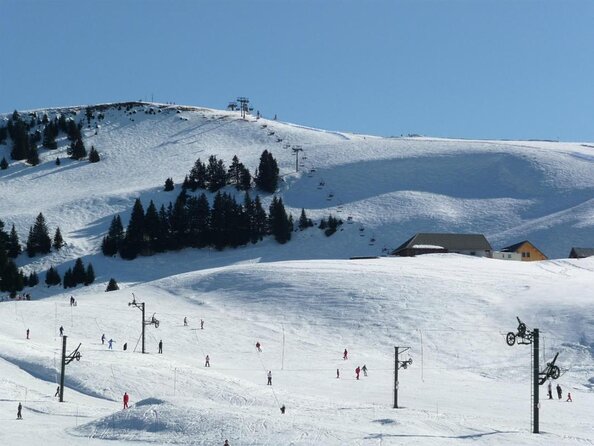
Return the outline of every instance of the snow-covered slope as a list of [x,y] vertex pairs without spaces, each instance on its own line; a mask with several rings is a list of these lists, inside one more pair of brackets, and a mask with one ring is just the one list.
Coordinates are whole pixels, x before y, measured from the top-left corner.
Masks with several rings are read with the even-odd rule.
[[[77,290],[78,306],[68,306],[68,293],[39,301],[0,304],[2,354],[1,410],[8,419],[20,400],[25,406],[25,423],[5,421],[5,444],[32,444],[43,431],[48,444],[81,444],[102,439],[157,444],[221,444],[228,437],[233,445],[458,444],[468,439],[477,444],[589,444],[594,440],[593,343],[594,304],[588,291],[594,276],[594,262],[587,260],[527,264],[449,255],[436,255],[413,258],[385,258],[373,260],[337,260],[254,263],[191,272],[144,283],[122,291],[105,293],[97,286]],[[529,325],[541,328],[542,364],[559,350],[560,384],[573,395],[573,403],[546,400],[542,388],[541,436],[530,435],[530,349],[526,346],[507,347],[504,334],[516,328],[515,316],[520,314]],[[53,396],[58,375],[61,341],[56,329],[63,325],[71,350],[82,341],[82,359],[67,366],[66,403],[59,404]],[[147,355],[139,355],[140,311],[128,305],[133,293],[160,322],[159,328],[147,327]],[[414,358],[412,367],[400,370],[399,404],[406,409],[392,410],[394,346],[412,347],[400,359]],[[135,405],[121,412],[121,397],[126,390]],[[356,381],[354,368],[366,364],[370,374]],[[113,352],[100,342],[101,333],[115,340]],[[273,387],[266,385],[266,371],[273,370]],[[164,353],[157,354],[157,341],[164,340]],[[211,368],[204,367],[204,356],[210,355]],[[31,328],[31,340],[24,339],[25,328]],[[282,417],[278,407],[285,404],[288,412]],[[349,360],[341,359],[344,348],[349,350]],[[253,347],[258,340],[262,346],[261,354]],[[190,252],[180,256],[191,262]]]
[[[594,148],[575,143],[474,141],[421,138],[386,138],[325,131],[264,119],[242,119],[234,112],[141,103],[129,111],[116,105],[99,107],[106,117],[84,129],[85,143],[101,152],[101,163],[69,161],[64,138],[56,151],[41,150],[41,164],[34,167],[12,162],[8,170],[0,170],[0,219],[16,227],[23,241],[38,212],[43,212],[51,231],[59,225],[67,245],[63,250],[30,259],[22,254],[16,261],[24,270],[42,272],[53,264],[62,272],[78,257],[95,266],[96,284],[71,290],[36,286],[31,301],[0,301],[0,411],[5,421],[0,444],[66,444],[181,444],[218,445],[227,437],[232,445],[395,444],[592,444],[594,440],[594,303],[592,299],[593,259],[545,261],[531,264],[448,255],[346,261],[349,256],[380,255],[420,231],[484,232],[496,249],[527,238],[551,257],[565,257],[571,247],[594,245]],[[196,160],[213,154],[229,163],[235,154],[253,173],[265,148],[279,161],[283,179],[278,192],[296,218],[303,207],[314,220],[332,213],[345,221],[341,231],[327,238],[317,227],[298,233],[285,246],[268,239],[255,245],[221,251],[187,249],[129,261],[101,256],[100,242],[116,212],[126,225],[134,199],[162,204],[175,199],[181,182]],[[528,346],[507,347],[504,334],[516,328],[516,315],[542,331],[542,365],[559,350],[560,384],[574,396],[574,403],[542,400],[541,437],[530,434],[530,358]],[[58,403],[54,397],[62,342],[57,333],[60,324],[65,328],[70,350],[82,343],[82,359],[67,366],[66,403]],[[413,366],[400,372],[400,400],[405,410],[392,410],[394,348],[409,345]],[[147,327],[148,356],[139,354],[140,311],[128,306],[133,294],[161,321],[159,328]],[[85,107],[46,111],[49,115],[75,113],[83,120]],[[109,277],[117,278],[122,291],[104,293]],[[125,391],[131,395],[132,408],[121,412],[120,398]],[[19,400],[25,406],[23,422],[12,421]],[[368,366],[369,376],[354,380],[354,367]],[[175,192],[163,192],[163,182],[171,176],[176,184]],[[116,341],[113,352],[100,342],[102,333]],[[295,171],[294,144],[301,146],[299,173]],[[274,386],[266,386],[266,371],[273,371]],[[9,145],[0,146],[0,156],[9,159]],[[164,355],[155,354],[158,340],[164,341]],[[75,295],[80,305],[69,307],[69,295]],[[263,343],[263,353],[255,352],[255,341]],[[347,362],[341,358],[345,347],[351,353]],[[278,412],[281,404],[288,406],[284,417]],[[208,353],[213,367],[203,367]]]

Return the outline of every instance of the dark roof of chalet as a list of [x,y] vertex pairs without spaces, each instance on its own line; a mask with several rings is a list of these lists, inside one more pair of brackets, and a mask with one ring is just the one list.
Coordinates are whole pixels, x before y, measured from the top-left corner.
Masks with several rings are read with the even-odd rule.
[[575,253],[576,256],[581,257],[587,257],[594,256],[594,248],[586,248],[572,247],[571,251]]
[[395,253],[407,248],[411,248],[416,245],[422,245],[439,246],[451,251],[492,250],[491,246],[483,234],[468,234],[446,233],[418,233],[404,243],[393,251]]

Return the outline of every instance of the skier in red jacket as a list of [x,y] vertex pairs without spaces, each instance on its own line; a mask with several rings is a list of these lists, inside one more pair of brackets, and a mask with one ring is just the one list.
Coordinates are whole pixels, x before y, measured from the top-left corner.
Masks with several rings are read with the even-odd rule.
[[125,391],[123,398],[123,408],[126,409],[128,408],[129,396]]
[[357,368],[355,370],[356,375],[356,379],[359,380],[359,377],[361,370],[359,366],[357,366]]

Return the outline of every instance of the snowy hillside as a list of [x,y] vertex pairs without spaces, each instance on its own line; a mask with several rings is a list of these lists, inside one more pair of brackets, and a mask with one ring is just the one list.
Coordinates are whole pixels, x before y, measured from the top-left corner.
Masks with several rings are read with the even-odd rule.
[[[38,115],[66,114],[84,122],[84,143],[100,151],[100,163],[68,160],[66,137],[61,133],[57,150],[40,150],[41,163],[33,167],[14,161],[0,173],[0,218],[9,228],[14,224],[22,242],[40,211],[52,231],[59,226],[67,245],[62,250],[31,258],[22,253],[15,262],[26,272],[38,271],[42,284],[50,264],[63,273],[79,257],[94,264],[96,283],[67,290],[39,285],[30,289],[33,301],[0,301],[0,412],[4,421],[0,444],[83,444],[165,444],[236,445],[384,445],[388,444],[453,445],[469,442],[484,445],[594,444],[594,259],[564,260],[572,246],[594,247],[594,147],[577,143],[448,140],[427,138],[385,138],[319,130],[262,118],[241,119],[238,112],[154,104],[135,104],[131,110],[115,105],[98,106],[88,127],[84,107],[37,111]],[[135,198],[161,205],[175,200],[184,178],[198,157],[205,161],[212,153],[229,165],[234,154],[254,173],[264,148],[273,153],[284,177],[277,192],[296,219],[303,207],[314,221],[333,214],[345,222],[331,238],[316,227],[294,233],[291,241],[281,246],[272,239],[236,249],[187,249],[126,261],[101,255],[100,243],[114,215],[120,214],[126,226]],[[527,239],[554,260],[528,264],[447,254],[348,261],[350,256],[381,256],[418,232],[483,232],[495,249]],[[530,347],[507,347],[504,335],[517,327],[516,316],[541,330],[542,366],[558,352],[564,400],[549,401],[541,388],[541,436],[530,434]],[[59,375],[61,344],[59,326],[64,326],[70,352],[81,342],[82,360],[68,364],[64,404],[53,397]],[[411,347],[412,367],[400,371],[400,410],[392,410],[394,346]],[[140,310],[129,306],[134,294],[161,323],[147,328],[147,355],[140,355]],[[108,278],[115,276],[122,290],[105,294]],[[366,364],[370,376],[355,380],[354,368]],[[131,394],[131,409],[120,410],[123,392]],[[10,160],[10,140],[0,147],[0,156]],[[301,146],[299,172],[295,172],[294,146]],[[162,191],[167,177],[174,178],[175,191]],[[112,351],[100,342],[101,334],[116,342]],[[23,421],[14,420],[18,402],[24,404]],[[273,387],[266,385],[266,371],[273,373]],[[266,209],[273,196],[260,194]],[[79,301],[75,308],[67,303],[71,294]],[[164,352],[157,355],[158,340],[163,340]],[[229,186],[225,190],[241,199],[242,195]],[[204,367],[205,356],[210,355],[211,368]],[[569,390],[575,402],[564,402]],[[350,359],[341,358],[346,347]]]

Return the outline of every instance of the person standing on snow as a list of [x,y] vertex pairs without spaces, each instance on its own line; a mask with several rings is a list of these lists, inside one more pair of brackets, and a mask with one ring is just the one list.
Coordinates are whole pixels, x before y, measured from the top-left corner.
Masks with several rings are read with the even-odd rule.
[[572,393],[568,392],[568,396],[566,402],[572,402],[572,399],[571,394]]
[[548,395],[548,399],[553,399],[552,390],[552,382],[549,380],[547,387]]
[[29,328],[27,328],[26,333],[26,339],[30,339],[30,332]]
[[356,375],[356,379],[359,380],[360,378],[360,372],[361,370],[359,366],[357,366],[357,368],[355,370]]
[[184,326],[188,326],[188,324],[187,317],[184,317],[183,324],[184,322]]
[[561,400],[562,398],[562,389],[560,385],[558,384],[557,383],[556,390],[558,395],[558,399]]
[[361,370],[363,371],[364,376],[367,376],[367,368],[365,364],[364,365]]
[[336,372],[336,378],[339,379],[340,377],[340,371],[337,367]]
[[272,386],[272,375],[271,371],[268,371],[267,376],[267,385],[268,385]]
[[106,337],[105,338],[105,334],[102,334],[101,339],[102,345],[104,345]]
[[348,352],[346,348],[345,349],[343,353],[343,360],[347,360],[348,358]]
[[228,441],[227,438],[224,442],[223,446],[230,446]]
[[22,404],[19,402],[17,409],[17,419],[22,419]]
[[256,348],[258,352],[259,352],[263,351],[261,349],[261,345],[258,340],[255,345],[256,345]]
[[201,329],[204,329],[204,321],[205,320],[201,319],[200,326]]
[[60,336],[63,336],[64,329],[63,326],[60,326],[59,329]]
[[110,338],[110,340],[108,342],[108,349],[113,349],[112,343],[113,344],[115,341],[114,340]]
[[128,408],[129,396],[125,391],[123,398],[123,409],[127,409]]
[[163,344],[162,340],[160,340],[158,346],[158,353],[161,354],[162,354]]
[[205,367],[210,367],[210,360],[209,355],[206,355],[205,362]]

